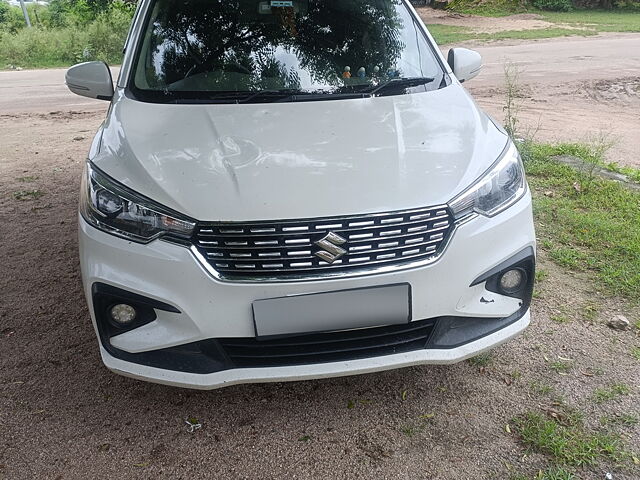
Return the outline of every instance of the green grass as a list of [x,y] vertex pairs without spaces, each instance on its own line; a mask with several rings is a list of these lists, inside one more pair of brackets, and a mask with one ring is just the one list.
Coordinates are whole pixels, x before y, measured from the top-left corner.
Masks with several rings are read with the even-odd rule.
[[640,32],[640,11],[617,10],[577,9],[567,12],[554,12],[538,10],[533,8],[526,8],[524,3],[518,0],[453,0],[449,5],[449,10],[461,13],[490,17],[501,17],[521,13],[537,13],[546,21],[561,25],[566,25],[576,28],[583,28],[599,32]]
[[502,17],[525,12],[538,14],[543,19],[555,25],[549,28],[499,32],[491,34],[485,33],[475,33],[471,30],[463,27],[444,25],[430,25],[429,28],[439,44],[456,43],[471,40],[487,41],[513,39],[539,39],[577,35],[582,36],[594,35],[600,32],[640,32],[640,11],[616,10],[612,11],[580,9],[568,12],[552,12],[526,8],[523,2],[516,0],[455,0],[449,4],[449,10],[461,13],[489,17]]
[[578,478],[571,472],[563,468],[552,467],[543,472],[539,472],[534,478],[534,480],[574,480]]
[[15,67],[30,68],[65,67],[79,62],[91,60],[103,60],[111,64],[118,64],[122,58],[122,50],[131,20],[130,15],[124,12],[114,11],[100,14],[95,20],[83,27],[71,26],[61,28],[49,28],[42,26],[35,26],[29,29],[25,28],[12,32],[0,30],[0,69]]
[[513,30],[490,33],[482,33],[474,32],[470,29],[465,27],[457,26],[434,24],[427,25],[429,30],[438,44],[443,45],[473,40],[484,41],[491,41],[515,39],[521,39],[528,40],[550,38],[566,36],[587,36],[594,35],[598,32],[587,30],[579,30],[563,28],[554,28],[523,30]]
[[557,315],[551,316],[551,320],[556,323],[563,324],[571,322],[571,318],[564,314],[559,314]]
[[622,174],[632,181],[636,183],[640,183],[640,170],[632,167],[621,166],[614,162],[604,164],[604,167],[610,171]]
[[620,11],[588,10],[577,10],[570,12],[545,12],[539,11],[534,13],[539,13],[544,19],[550,22],[560,24],[566,24],[575,27],[586,28],[600,32],[640,32],[640,12]]
[[558,361],[555,361],[550,364],[550,368],[557,373],[566,373],[570,371],[573,367],[573,363],[570,361],[560,360],[556,360]]
[[627,385],[623,384],[614,384],[609,387],[605,388],[599,388],[594,391],[593,398],[595,402],[599,404],[604,403],[610,401],[619,396],[623,395],[627,395],[630,393],[630,389]]
[[491,364],[493,359],[492,360],[491,352],[486,352],[468,359],[468,363],[474,366],[481,367],[485,367]]
[[535,394],[539,396],[545,396],[550,394],[553,390],[553,389],[550,385],[542,383],[536,382],[535,381],[530,383],[530,390]]
[[539,268],[537,268],[535,274],[535,281],[536,283],[540,283],[545,280],[548,276],[549,275],[547,271],[543,269]]
[[[640,192],[631,190],[616,182],[602,179],[588,172],[580,171],[554,160],[553,155],[572,154],[592,163],[599,161],[597,148],[576,144],[547,145],[543,144],[526,144],[521,148],[534,198],[534,214],[541,248],[547,250],[550,258],[563,267],[590,272],[596,275],[602,286],[610,293],[621,295],[637,301],[640,290]],[[553,195],[544,195],[551,191]]]
[[23,201],[30,200],[35,200],[39,198],[44,195],[44,192],[37,190],[21,190],[13,193],[13,197],[17,200]]
[[555,462],[573,466],[586,466],[595,464],[599,459],[609,459],[617,462],[627,457],[620,440],[610,435],[598,432],[586,431],[581,422],[574,424],[563,425],[536,412],[529,412],[514,420],[516,431],[522,442],[533,450],[551,457]]
[[564,468],[560,467],[551,467],[543,471],[537,472],[534,476],[530,476],[521,474],[516,475],[511,477],[511,480],[577,480],[577,477],[570,471]]
[[486,0],[482,1],[476,0],[454,0],[447,5],[449,10],[461,13],[469,14],[492,17],[500,17],[525,12],[526,10],[523,5],[519,0]]
[[37,176],[22,176],[15,179],[20,182],[27,183],[35,182],[39,177]]
[[563,468],[552,467],[543,472],[539,472],[534,478],[534,480],[575,480],[577,477],[570,471]]
[[633,347],[631,350],[631,354],[635,359],[640,360],[640,347]]
[[427,28],[439,45],[451,44],[471,40],[476,38],[476,35],[469,29],[464,27],[438,24],[427,24]]
[[597,319],[598,312],[599,310],[598,306],[595,302],[591,301],[587,301],[587,303],[581,307],[580,312],[585,320],[593,322]]
[[600,418],[600,423],[605,426],[612,425],[619,425],[625,427],[631,427],[637,425],[640,421],[639,417],[637,415],[626,413],[623,414],[609,415]]

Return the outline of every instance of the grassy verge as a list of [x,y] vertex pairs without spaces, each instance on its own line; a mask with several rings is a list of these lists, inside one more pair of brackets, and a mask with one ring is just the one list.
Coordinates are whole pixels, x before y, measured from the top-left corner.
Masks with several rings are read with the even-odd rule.
[[20,67],[27,68],[67,67],[79,62],[93,60],[102,60],[112,64],[120,63],[122,56],[122,49],[131,21],[131,12],[114,9],[97,15],[92,21],[84,25],[70,25],[62,27],[54,27],[37,24],[32,28],[22,28],[16,31],[0,30],[0,69]]
[[561,11],[546,11],[528,7],[522,2],[518,0],[453,0],[449,5],[449,10],[460,13],[490,17],[502,17],[522,13],[533,13],[541,15],[543,19],[553,23],[569,25],[576,27],[582,27],[604,32],[640,32],[640,10],[621,9],[617,10],[577,9],[565,12]]
[[499,32],[490,34],[484,33],[476,33],[470,28],[446,25],[430,25],[429,29],[439,43],[443,44],[474,40],[483,41],[517,39],[529,40],[577,35],[582,36],[596,35],[600,32],[640,32],[640,11],[620,10],[616,11],[592,10],[577,10],[566,12],[551,12],[528,8],[524,7],[522,2],[513,0],[454,0],[449,7],[450,11],[473,15],[489,17],[502,17],[520,13],[536,13],[543,19],[555,25],[544,29],[516,30]]
[[482,33],[474,32],[470,29],[465,27],[436,24],[428,24],[428,28],[434,37],[437,43],[441,45],[473,40],[482,41],[492,41],[516,39],[530,40],[568,36],[587,36],[596,35],[597,31],[563,28],[553,28],[522,30],[511,30],[492,33]]
[[601,459],[621,463],[632,457],[625,450],[620,440],[615,436],[602,432],[592,432],[583,427],[581,419],[564,419],[560,421],[545,416],[537,412],[529,412],[514,420],[516,431],[523,443],[533,450],[544,454],[552,458],[556,463],[577,467],[594,465]]
[[640,12],[610,11],[588,10],[577,10],[570,12],[547,12],[537,11],[544,19],[552,23],[568,25],[579,28],[584,28],[599,32],[640,32]]
[[476,15],[494,17],[508,16],[514,14],[526,12],[526,9],[519,0],[454,0],[449,3],[448,9],[455,12]]
[[611,293],[621,295],[637,301],[640,290],[640,194],[616,182],[602,179],[588,171],[578,171],[555,160],[556,155],[570,153],[594,164],[600,159],[598,150],[579,145],[546,145],[533,143],[523,146],[523,154],[530,184],[534,198],[534,209],[540,241],[540,247],[548,251],[550,258],[563,267],[592,272],[598,277],[601,285]]
[[561,467],[551,467],[544,471],[539,471],[535,476],[531,477],[523,475],[517,475],[512,477],[512,480],[579,480],[571,471]]

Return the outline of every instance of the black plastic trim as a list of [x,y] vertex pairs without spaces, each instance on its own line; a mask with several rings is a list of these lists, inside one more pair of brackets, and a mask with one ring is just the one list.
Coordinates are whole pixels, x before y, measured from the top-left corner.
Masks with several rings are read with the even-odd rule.
[[[96,320],[101,339],[104,345],[110,345],[109,339],[115,336],[134,329],[154,321],[156,318],[155,309],[176,313],[182,313],[176,307],[160,301],[139,295],[117,287],[99,282],[92,284],[92,298]],[[133,306],[136,310],[137,314],[136,318],[130,325],[124,326],[116,324],[111,320],[109,312],[112,306],[118,303],[125,303]]]
[[476,278],[469,286],[474,286],[481,283],[494,276],[522,261],[535,256],[533,247],[529,246],[509,258]]
[[[439,321],[428,345],[429,349],[449,349],[456,348],[471,342],[475,341],[492,334],[516,322],[525,314],[529,307],[523,305],[520,309],[508,317],[500,318],[447,317],[442,317]],[[462,340],[454,341],[462,336],[457,334],[462,331],[464,333]]]
[[491,334],[519,320],[529,308],[524,306],[512,315],[504,318],[439,317],[414,321],[408,324],[324,333],[306,334],[260,342],[254,337],[242,337],[209,339],[177,346],[139,353],[129,353],[114,347],[101,335],[102,346],[114,357],[129,362],[174,371],[202,374],[237,368],[272,368],[278,366],[309,365],[385,356],[391,354],[429,349],[452,349]]
[[455,58],[454,49],[452,48],[448,50],[447,58],[447,62],[452,71],[455,71]]
[[[535,256],[533,248],[529,246],[483,274],[473,281],[470,286],[475,286],[485,281],[485,287],[488,291],[509,297],[521,299],[524,306],[528,307],[532,296],[535,277]],[[502,274],[511,269],[520,269],[525,275],[525,281],[523,286],[517,290],[509,291],[502,288],[499,283]]]

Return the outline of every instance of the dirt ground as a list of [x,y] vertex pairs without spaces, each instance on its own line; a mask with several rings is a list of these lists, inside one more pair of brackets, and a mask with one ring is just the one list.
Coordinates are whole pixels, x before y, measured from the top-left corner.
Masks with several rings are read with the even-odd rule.
[[[76,238],[76,203],[81,164],[103,113],[0,114],[0,257],[2,261],[0,284],[0,479],[171,478],[248,478],[505,479],[518,472],[532,474],[548,465],[549,459],[524,448],[514,431],[512,419],[526,411],[547,412],[559,399],[582,412],[589,428],[600,431],[600,419],[609,415],[638,414],[640,363],[629,353],[640,341],[636,333],[614,331],[603,324],[614,313],[623,312],[631,319],[639,319],[640,312],[598,291],[588,279],[558,269],[542,257],[540,267],[549,274],[537,287],[533,323],[524,335],[497,349],[486,366],[466,362],[454,366],[417,367],[377,374],[308,382],[237,386],[210,392],[188,391],[141,382],[113,375],[102,366],[80,286]],[[621,468],[606,462],[579,471],[579,479],[602,479],[609,470],[616,480],[640,478],[640,470],[628,462]],[[629,384],[632,392],[602,404],[594,403],[593,390],[616,383]],[[630,449],[640,447],[640,426],[610,427]],[[549,367],[560,357],[571,359],[572,368],[563,376]],[[186,418],[196,418],[203,426],[192,434],[187,432]],[[561,325],[550,320],[561,311],[567,311],[572,321]]]
[[[517,99],[518,109],[519,129],[521,134],[542,142],[577,142],[609,146],[605,156],[605,161],[640,168],[640,118],[640,76],[628,76],[608,79],[569,81],[555,84],[529,83],[522,83]],[[504,105],[506,92],[504,87],[483,86],[470,83],[467,87],[481,107],[499,121],[503,121],[505,117]]]

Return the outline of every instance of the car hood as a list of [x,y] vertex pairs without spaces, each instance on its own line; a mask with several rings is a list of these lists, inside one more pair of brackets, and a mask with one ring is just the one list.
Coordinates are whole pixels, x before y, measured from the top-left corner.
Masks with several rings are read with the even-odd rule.
[[507,138],[476,106],[463,88],[454,84],[436,91],[414,94],[361,99],[284,103],[248,104],[171,105],[139,102],[128,98],[120,90],[104,124],[99,152],[92,160],[97,167],[128,187],[164,205],[198,220],[238,221],[317,217],[391,211],[446,203],[482,174],[504,149]]

